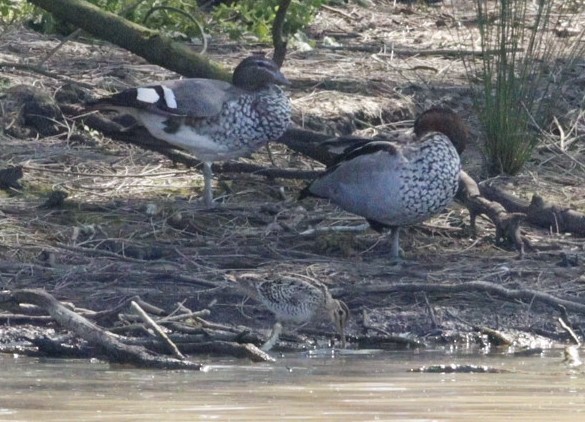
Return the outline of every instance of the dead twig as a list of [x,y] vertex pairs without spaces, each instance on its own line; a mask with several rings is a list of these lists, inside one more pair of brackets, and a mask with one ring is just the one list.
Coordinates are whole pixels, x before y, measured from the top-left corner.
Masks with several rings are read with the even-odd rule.
[[49,316],[34,315],[12,314],[2,313],[0,316],[0,323],[7,324],[31,324],[48,323],[53,321],[53,318]]
[[559,316],[558,320],[561,326],[570,336],[577,346],[581,347],[581,342],[579,338],[569,325],[565,322],[564,318],[560,317]]
[[177,359],[182,360],[186,359],[184,355],[178,350],[177,346],[173,343],[162,329],[135,301],[132,301],[131,304],[132,309],[136,312],[147,325],[149,327],[161,338],[170,351]]
[[112,362],[132,364],[141,367],[172,369],[179,369],[202,370],[201,364],[159,356],[155,356],[142,347],[130,346],[124,344],[114,336],[81,316],[65,307],[51,295],[43,290],[31,289],[21,289],[23,290],[4,291],[0,292],[0,303],[4,302],[31,303],[43,308],[50,314],[52,318],[65,328],[73,332],[97,348]]
[[68,83],[74,84],[88,89],[94,89],[95,87],[89,84],[72,79],[62,75],[47,70],[39,66],[27,64],[6,62],[0,62],[0,68],[12,68],[37,73],[44,76],[58,80],[64,81]]
[[[386,44],[370,45],[364,45],[358,46],[354,45],[348,46],[335,46],[325,45],[321,44],[320,48],[336,51],[353,51],[377,53],[389,51],[394,55],[423,56],[453,56],[457,57],[490,55],[501,54],[501,51],[497,50],[488,50],[484,51],[478,50],[461,50],[439,49],[395,49]],[[510,52],[522,52],[524,49],[509,49]]]
[[482,195],[491,200],[496,201],[508,210],[512,212],[522,213],[526,215],[526,221],[531,224],[551,230],[554,232],[568,232],[577,234],[582,236],[585,235],[585,214],[578,212],[567,207],[549,203],[540,196],[535,194],[530,203],[505,192],[488,182],[480,184],[479,188]]
[[460,186],[455,198],[460,201],[468,208],[470,215],[470,225],[475,232],[476,217],[480,215],[485,215],[494,223],[496,230],[496,243],[501,244],[507,242],[513,243],[522,258],[525,252],[525,248],[531,248],[529,241],[521,233],[520,224],[526,216],[522,213],[512,213],[507,211],[506,208],[499,203],[485,198],[480,195],[480,191],[476,182],[465,172],[461,170],[460,177]]
[[165,317],[160,319],[158,323],[166,323],[171,322],[180,321],[191,318],[199,318],[208,316],[212,313],[208,309],[204,309],[196,312],[191,312],[174,315]]
[[355,20],[355,17],[350,14],[345,12],[345,11],[338,9],[324,4],[320,6],[322,8],[329,11],[340,15],[350,20]]
[[75,39],[84,31],[78,28],[77,29],[62,39],[57,46],[52,49],[37,63],[37,66],[41,67],[60,49],[68,42]]
[[[218,337],[212,339],[208,336],[203,338],[210,341],[202,341],[202,334],[191,335],[173,334],[170,337],[177,346],[181,349],[183,353],[196,354],[205,354],[226,356],[230,356],[238,358],[247,358],[254,362],[273,362],[275,359],[251,343],[240,343],[234,340],[223,340]],[[166,346],[164,346],[157,339],[151,338],[127,338],[123,340],[125,344],[139,346],[162,353],[166,352]]]
[[232,342],[216,341],[212,342],[196,343],[182,344],[181,347],[185,352],[190,353],[204,354],[221,355],[233,356],[239,358],[247,358],[254,362],[275,362],[274,358],[251,343],[241,344]]
[[512,301],[522,301],[527,303],[538,302],[557,308],[561,305],[566,307],[566,309],[571,311],[585,314],[585,305],[579,300],[574,300],[563,299],[542,291],[527,289],[510,289],[494,283],[483,281],[472,281],[458,284],[417,283],[401,283],[385,286],[361,286],[352,294],[365,293],[417,292],[448,294],[464,292],[468,293],[473,292],[487,293],[493,295]]
[[429,300],[427,294],[423,293],[424,300],[425,302],[425,306],[431,320],[432,326],[433,328],[437,328],[440,327],[433,308]]

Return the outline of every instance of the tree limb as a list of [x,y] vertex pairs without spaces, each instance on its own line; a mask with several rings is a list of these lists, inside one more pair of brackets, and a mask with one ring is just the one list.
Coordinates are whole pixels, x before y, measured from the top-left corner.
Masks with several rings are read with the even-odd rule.
[[459,189],[456,195],[456,199],[463,203],[468,208],[470,215],[470,224],[473,230],[476,231],[476,218],[480,215],[485,215],[494,223],[496,230],[496,243],[500,244],[506,242],[512,242],[519,252],[521,257],[524,255],[525,247],[531,247],[529,241],[521,234],[520,223],[525,219],[526,215],[522,213],[509,213],[500,203],[489,200],[481,196],[479,188],[476,182],[465,172],[461,170],[460,177],[460,184]]
[[283,29],[287,11],[292,0],[281,0],[278,7],[272,29],[272,35],[274,50],[273,60],[280,68],[282,65],[286,56],[287,42],[283,35]]
[[519,300],[528,303],[539,302],[557,308],[562,305],[568,310],[580,313],[585,314],[585,305],[579,301],[576,301],[560,298],[545,292],[529,289],[510,289],[497,284],[484,281],[472,281],[459,284],[417,283],[398,283],[393,285],[375,286],[359,286],[359,293],[376,293],[380,294],[400,292],[406,293],[421,292],[444,294],[479,292],[499,296],[507,300],[515,301]]
[[163,330],[135,301],[132,301],[131,304],[132,309],[141,317],[148,327],[149,327],[161,338],[163,342],[174,357],[180,360],[186,360],[185,356],[181,353],[177,347],[169,338]]
[[131,364],[141,367],[155,368],[200,370],[203,366],[196,363],[169,358],[162,356],[156,356],[148,352],[144,348],[125,345],[114,336],[83,317],[65,307],[51,295],[41,289],[21,289],[23,290],[4,291],[0,292],[0,303],[5,302],[30,303],[45,309],[53,319],[66,329],[70,330],[93,346],[101,350],[108,359],[112,362]]
[[56,17],[74,25],[97,37],[111,42],[142,57],[151,63],[159,65],[188,77],[200,77],[214,79],[231,80],[231,75],[220,66],[212,63],[209,59],[194,52],[187,46],[181,43],[175,42],[155,31],[131,22],[114,14],[102,10],[96,6],[82,0],[28,0],[33,4],[42,8],[51,13]]
[[522,213],[526,215],[526,221],[537,226],[546,228],[556,233],[563,232],[569,232],[584,236],[585,234],[585,214],[576,211],[569,208],[547,202],[541,196],[534,194],[530,203],[505,192],[490,183],[482,183],[479,187],[481,194],[487,198],[500,203],[507,209],[516,212]]
[[[83,117],[84,123],[89,127],[97,130],[112,139],[139,146],[145,149],[163,154],[172,161],[194,168],[202,166],[202,162],[186,152],[178,149],[166,142],[154,137],[142,126],[137,126],[127,130],[122,126],[108,119],[101,117],[97,112]],[[217,174],[226,173],[249,173],[270,178],[299,179],[314,179],[320,172],[316,171],[306,171],[290,169],[269,168],[249,163],[229,161],[213,164],[213,172]],[[81,111],[80,107],[61,104],[60,108],[66,115],[79,115]]]

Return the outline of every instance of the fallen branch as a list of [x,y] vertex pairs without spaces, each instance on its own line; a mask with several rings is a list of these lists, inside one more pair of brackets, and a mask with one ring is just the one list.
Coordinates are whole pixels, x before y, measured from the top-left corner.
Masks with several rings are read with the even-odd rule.
[[194,343],[182,344],[181,347],[186,353],[200,353],[218,355],[233,356],[239,358],[247,358],[254,362],[273,362],[276,360],[268,354],[252,344],[247,343],[243,344],[232,342],[212,341],[214,342],[198,343]]
[[91,315],[87,317],[95,321],[103,321],[102,322],[117,320],[120,312],[128,307],[131,302],[135,301],[140,299],[139,296],[133,296],[123,300],[117,305],[112,308],[96,312]]
[[460,186],[455,198],[463,203],[469,211],[470,215],[470,224],[475,233],[476,227],[476,218],[480,215],[485,215],[494,223],[496,231],[495,235],[497,244],[501,244],[507,241],[513,243],[522,257],[525,251],[525,247],[531,247],[527,239],[521,233],[520,224],[526,216],[521,213],[510,213],[499,203],[487,199],[481,196],[477,183],[465,172],[461,170],[460,177]]
[[56,73],[50,71],[44,68],[39,65],[34,65],[22,63],[0,62],[0,68],[11,68],[35,73],[51,78],[65,82],[75,84],[83,87],[89,89],[95,88],[93,85],[74,80],[63,75]]
[[569,335],[573,341],[577,346],[581,346],[581,342],[579,338],[571,327],[565,321],[562,317],[558,317],[558,321],[561,326]]
[[566,207],[549,203],[540,196],[535,194],[530,203],[514,196],[496,187],[491,183],[481,183],[479,187],[481,194],[487,198],[500,203],[507,209],[513,212],[518,212],[526,215],[526,221],[537,226],[548,229],[555,233],[568,232],[580,235],[585,236],[585,214],[576,211]]
[[287,41],[283,36],[283,32],[286,14],[292,0],[280,0],[273,23],[272,30],[272,38],[274,50],[273,60],[280,68],[285,60],[288,39]]
[[[231,340],[219,340],[215,338],[203,342],[200,335],[189,335],[173,334],[170,337],[180,350],[184,353],[229,356],[237,358],[247,358],[254,362],[273,362],[275,359],[251,343],[241,343]],[[136,346],[138,345],[157,352],[162,353],[166,352],[166,348],[161,342],[154,338],[128,338],[124,340],[125,344]]]
[[182,369],[201,370],[203,365],[191,362],[179,360],[162,356],[155,356],[142,347],[126,345],[114,336],[81,316],[65,307],[52,296],[43,290],[29,289],[22,290],[4,291],[0,292],[0,303],[6,302],[29,303],[36,305],[45,309],[50,316],[64,328],[74,333],[102,352],[105,357],[111,362],[130,364],[140,367],[166,369]]
[[[417,56],[452,56],[456,57],[473,56],[496,55],[501,54],[501,50],[471,50],[449,49],[400,49],[394,48],[390,45],[383,43],[375,45],[366,45],[334,46],[322,44],[318,46],[321,48],[336,51],[353,51],[375,53],[384,53],[396,55]],[[516,48],[518,49],[507,49],[510,53],[523,51],[523,49]]]
[[30,315],[16,314],[8,314],[2,313],[0,316],[0,324],[22,324],[20,325],[29,324],[33,325],[36,324],[48,324],[54,320],[49,316]]
[[95,348],[86,344],[82,345],[78,344],[72,345],[64,343],[66,340],[62,338],[53,339],[45,336],[28,339],[37,350],[37,352],[32,352],[31,355],[39,355],[45,357],[80,359],[90,359],[95,357]]
[[167,347],[174,357],[180,360],[186,360],[185,356],[181,353],[177,347],[169,338],[164,331],[135,301],[132,301],[131,304],[132,309],[137,313],[146,324],[146,325],[152,329],[163,342]]
[[[416,339],[395,335],[384,332],[382,336],[361,336],[351,340],[352,342],[356,342],[360,348],[367,349],[401,349],[408,348],[417,349],[427,347],[424,343]],[[368,327],[368,329],[373,329],[373,327]]]
[[175,42],[155,31],[129,21],[121,17],[103,10],[83,0],[29,0],[33,4],[42,8],[51,13],[56,17],[74,25],[97,37],[104,39],[130,51],[144,58],[151,63],[159,65],[188,77],[200,77],[214,79],[231,80],[231,75],[220,66],[212,63],[208,58],[193,52],[191,48],[183,43]]
[[479,292],[498,296],[508,300],[515,301],[519,300],[528,303],[539,302],[558,309],[562,305],[568,310],[585,314],[585,305],[580,300],[576,301],[560,298],[545,292],[529,289],[510,289],[497,284],[484,281],[472,281],[459,284],[414,283],[400,283],[392,285],[378,286],[359,286],[353,294],[362,293],[377,293],[382,294],[400,292],[405,293],[422,292],[440,294],[445,294]]

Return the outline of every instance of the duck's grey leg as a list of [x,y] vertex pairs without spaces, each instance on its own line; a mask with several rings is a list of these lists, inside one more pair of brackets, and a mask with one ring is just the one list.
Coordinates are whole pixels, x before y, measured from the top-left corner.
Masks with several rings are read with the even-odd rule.
[[399,227],[393,227],[390,229],[391,243],[391,247],[390,251],[392,259],[395,260],[399,261],[401,258],[401,251],[399,241]]
[[214,206],[213,200],[212,181],[213,176],[212,169],[212,162],[204,162],[203,165],[204,189],[204,203],[206,207],[210,208]]

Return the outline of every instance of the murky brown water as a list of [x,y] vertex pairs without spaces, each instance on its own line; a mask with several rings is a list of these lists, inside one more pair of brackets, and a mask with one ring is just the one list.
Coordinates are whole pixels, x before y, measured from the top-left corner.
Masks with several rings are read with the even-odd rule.
[[[280,358],[276,364],[247,364],[242,361],[212,361],[207,372],[157,371],[114,368],[102,363],[21,358],[0,354],[0,420],[22,421],[189,420],[319,420],[464,421],[585,421],[585,377],[582,370],[567,368],[562,362],[562,351],[551,351],[542,356],[526,358],[433,352],[390,352],[333,356],[329,352]],[[409,368],[442,363],[452,363],[486,365],[514,371],[510,374],[429,374],[408,372]]]

